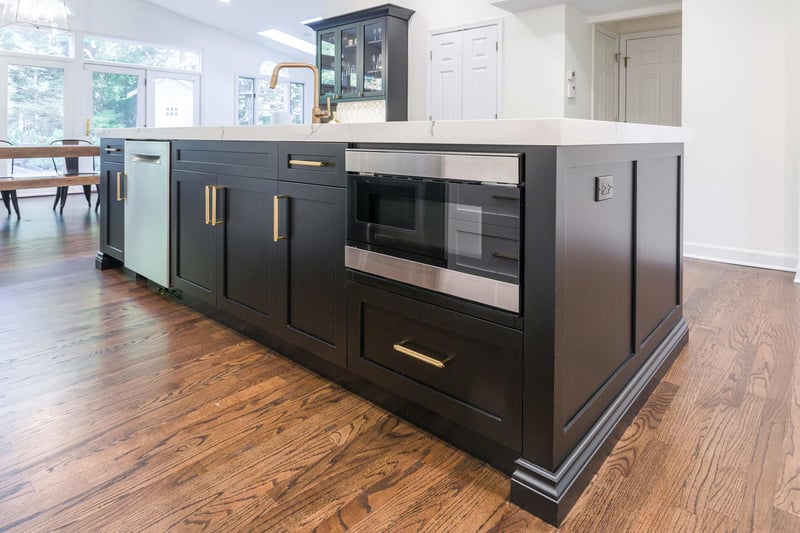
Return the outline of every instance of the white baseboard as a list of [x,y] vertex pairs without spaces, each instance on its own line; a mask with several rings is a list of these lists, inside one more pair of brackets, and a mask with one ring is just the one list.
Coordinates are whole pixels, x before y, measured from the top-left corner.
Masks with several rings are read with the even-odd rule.
[[745,266],[785,271],[796,272],[795,282],[800,283],[800,264],[797,256],[776,253],[722,246],[688,242],[684,242],[683,249],[684,257],[734,264]]

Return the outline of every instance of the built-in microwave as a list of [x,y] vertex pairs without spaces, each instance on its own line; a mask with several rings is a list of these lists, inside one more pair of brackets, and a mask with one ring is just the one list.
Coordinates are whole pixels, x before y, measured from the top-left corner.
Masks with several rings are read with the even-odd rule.
[[519,296],[521,205],[521,154],[358,149],[349,149],[346,153],[346,166],[348,174],[347,242],[345,261],[347,268],[402,282],[514,312],[519,312]]

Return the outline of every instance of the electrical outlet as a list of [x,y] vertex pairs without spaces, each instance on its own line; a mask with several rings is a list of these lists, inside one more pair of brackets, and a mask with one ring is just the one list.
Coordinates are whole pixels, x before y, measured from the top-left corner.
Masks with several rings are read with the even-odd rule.
[[595,178],[595,201],[601,201],[611,199],[613,196],[613,176],[601,176]]

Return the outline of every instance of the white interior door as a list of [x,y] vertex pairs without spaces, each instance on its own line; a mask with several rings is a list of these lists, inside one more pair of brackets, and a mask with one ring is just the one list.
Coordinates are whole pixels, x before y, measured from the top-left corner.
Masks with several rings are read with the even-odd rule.
[[450,120],[461,119],[463,82],[462,41],[461,32],[450,32],[431,36],[430,44],[431,48],[430,105],[430,119],[435,120]]
[[618,121],[618,96],[619,64],[617,59],[618,43],[618,36],[600,30],[596,28],[594,32],[593,90],[593,111],[592,115],[595,120]]
[[434,120],[493,119],[498,117],[499,41],[499,27],[496,22],[488,25],[474,26],[436,33],[432,33],[429,41],[430,51],[429,87],[429,119]]
[[463,31],[462,62],[463,81],[462,86],[462,119],[492,119],[497,118],[497,71],[498,67],[497,56],[498,29],[496,25],[473,28]]
[[626,39],[625,55],[627,61],[625,91],[625,121],[633,122],[677,126],[681,125],[681,34],[676,34]]

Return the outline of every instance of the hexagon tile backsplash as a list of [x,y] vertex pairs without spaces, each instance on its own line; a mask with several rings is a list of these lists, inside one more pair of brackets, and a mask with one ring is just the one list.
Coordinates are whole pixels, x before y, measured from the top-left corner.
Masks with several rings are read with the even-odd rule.
[[336,111],[337,120],[342,123],[386,122],[386,100],[371,100],[373,101],[353,102],[341,102],[337,104]]

